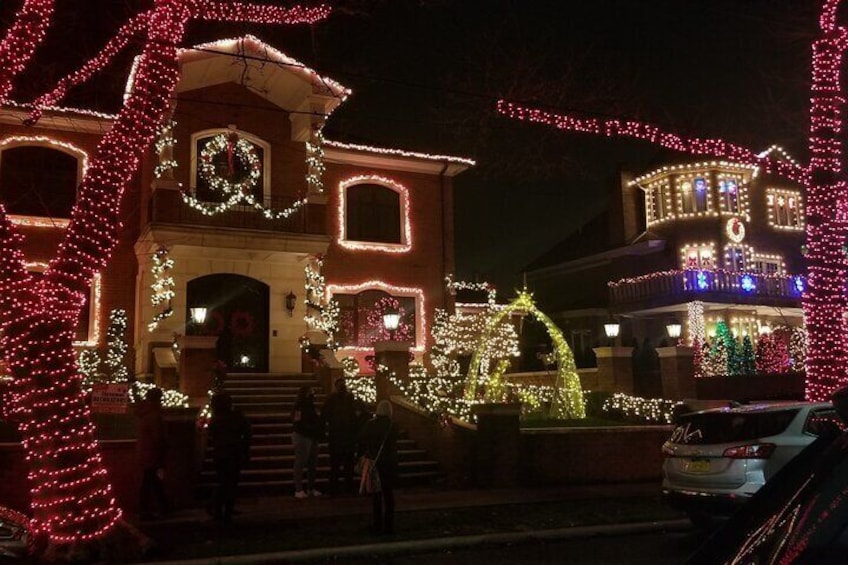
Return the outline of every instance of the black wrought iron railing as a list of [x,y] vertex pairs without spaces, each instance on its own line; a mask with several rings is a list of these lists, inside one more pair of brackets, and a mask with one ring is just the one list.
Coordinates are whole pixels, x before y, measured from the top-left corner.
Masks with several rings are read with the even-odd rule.
[[[241,202],[221,212],[209,215],[183,201],[181,192],[174,190],[160,189],[155,191],[151,202],[150,219],[152,223],[215,228],[227,228],[289,233],[322,235],[326,234],[326,206],[322,204],[305,204],[285,218],[269,218],[253,205]],[[288,209],[297,201],[294,197],[271,197],[265,199],[262,206],[272,211],[280,211]]]

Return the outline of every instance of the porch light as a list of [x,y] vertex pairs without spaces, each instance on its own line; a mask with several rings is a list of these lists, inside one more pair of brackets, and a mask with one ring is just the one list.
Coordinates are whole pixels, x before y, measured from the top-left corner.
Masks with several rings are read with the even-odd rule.
[[292,317],[296,304],[297,296],[291,291],[286,295],[285,300],[285,307],[288,313],[289,317]]
[[680,337],[682,330],[682,325],[678,323],[670,323],[666,325],[666,329],[669,337],[673,339],[677,339]]
[[190,309],[191,319],[194,324],[199,325],[204,324],[207,316],[207,307],[192,307]]

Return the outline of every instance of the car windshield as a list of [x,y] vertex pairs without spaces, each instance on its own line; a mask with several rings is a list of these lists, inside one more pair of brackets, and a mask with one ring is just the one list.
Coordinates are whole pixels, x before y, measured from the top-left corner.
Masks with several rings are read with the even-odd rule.
[[671,437],[672,443],[687,444],[716,444],[750,440],[777,435],[785,430],[798,413],[799,408],[781,410],[757,412],[717,412],[699,413],[682,416],[678,425]]

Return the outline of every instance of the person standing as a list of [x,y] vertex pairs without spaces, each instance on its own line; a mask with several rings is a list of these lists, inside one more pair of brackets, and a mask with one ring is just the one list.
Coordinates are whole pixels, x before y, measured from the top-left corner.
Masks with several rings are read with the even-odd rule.
[[392,420],[392,404],[387,400],[383,400],[378,403],[375,416],[364,425],[359,440],[359,454],[375,461],[381,484],[381,491],[372,494],[373,521],[373,533],[393,535],[395,506],[394,489],[398,475],[397,444],[398,431]]
[[[292,439],[295,453],[294,468],[295,498],[301,499],[310,496],[320,496],[321,494],[315,487],[316,466],[318,450],[318,443],[323,433],[323,424],[315,408],[313,389],[309,386],[305,385],[300,387],[292,413],[293,429]],[[303,476],[304,468],[306,468],[307,476],[307,488],[303,489]]]
[[249,460],[251,433],[250,425],[242,413],[233,407],[232,398],[226,393],[217,393],[212,397],[211,404],[212,413],[209,428],[209,438],[212,446],[213,458],[218,481],[218,485],[212,499],[209,511],[214,520],[232,521],[240,470]]
[[332,496],[338,493],[339,470],[342,472],[344,492],[348,494],[353,493],[353,472],[357,438],[359,433],[359,418],[357,413],[361,411],[356,398],[347,389],[345,380],[341,378],[334,382],[334,392],[327,397],[322,410],[322,419],[327,425],[329,454],[330,460],[329,483],[329,492]]
[[155,387],[148,390],[143,400],[138,403],[135,410],[135,414],[138,421],[137,446],[139,461],[142,471],[142,479],[139,497],[139,508],[142,519],[154,517],[154,505],[160,514],[167,514],[170,510],[170,504],[164,490],[164,466],[167,447],[161,401],[163,394],[161,389]]

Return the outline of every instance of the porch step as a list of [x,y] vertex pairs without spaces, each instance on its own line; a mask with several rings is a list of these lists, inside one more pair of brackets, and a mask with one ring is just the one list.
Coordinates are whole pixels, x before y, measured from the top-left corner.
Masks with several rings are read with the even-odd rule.
[[[269,492],[290,493],[293,488],[294,449],[291,436],[293,429],[291,415],[299,387],[304,385],[318,388],[318,380],[311,374],[279,374],[229,373],[224,380],[223,388],[233,399],[234,406],[244,413],[251,425],[252,432],[251,459],[246,468],[241,471],[240,490],[247,493],[264,493]],[[399,480],[401,485],[418,485],[431,483],[443,477],[437,463],[429,459],[425,451],[421,449],[410,439],[403,437],[398,440]],[[198,491],[205,497],[215,487],[215,474],[211,451],[207,450],[203,461],[199,479]],[[329,460],[327,444],[322,442],[319,446],[319,453],[316,472],[319,490],[329,478]],[[319,411],[326,397],[322,392],[316,395],[316,405]]]

